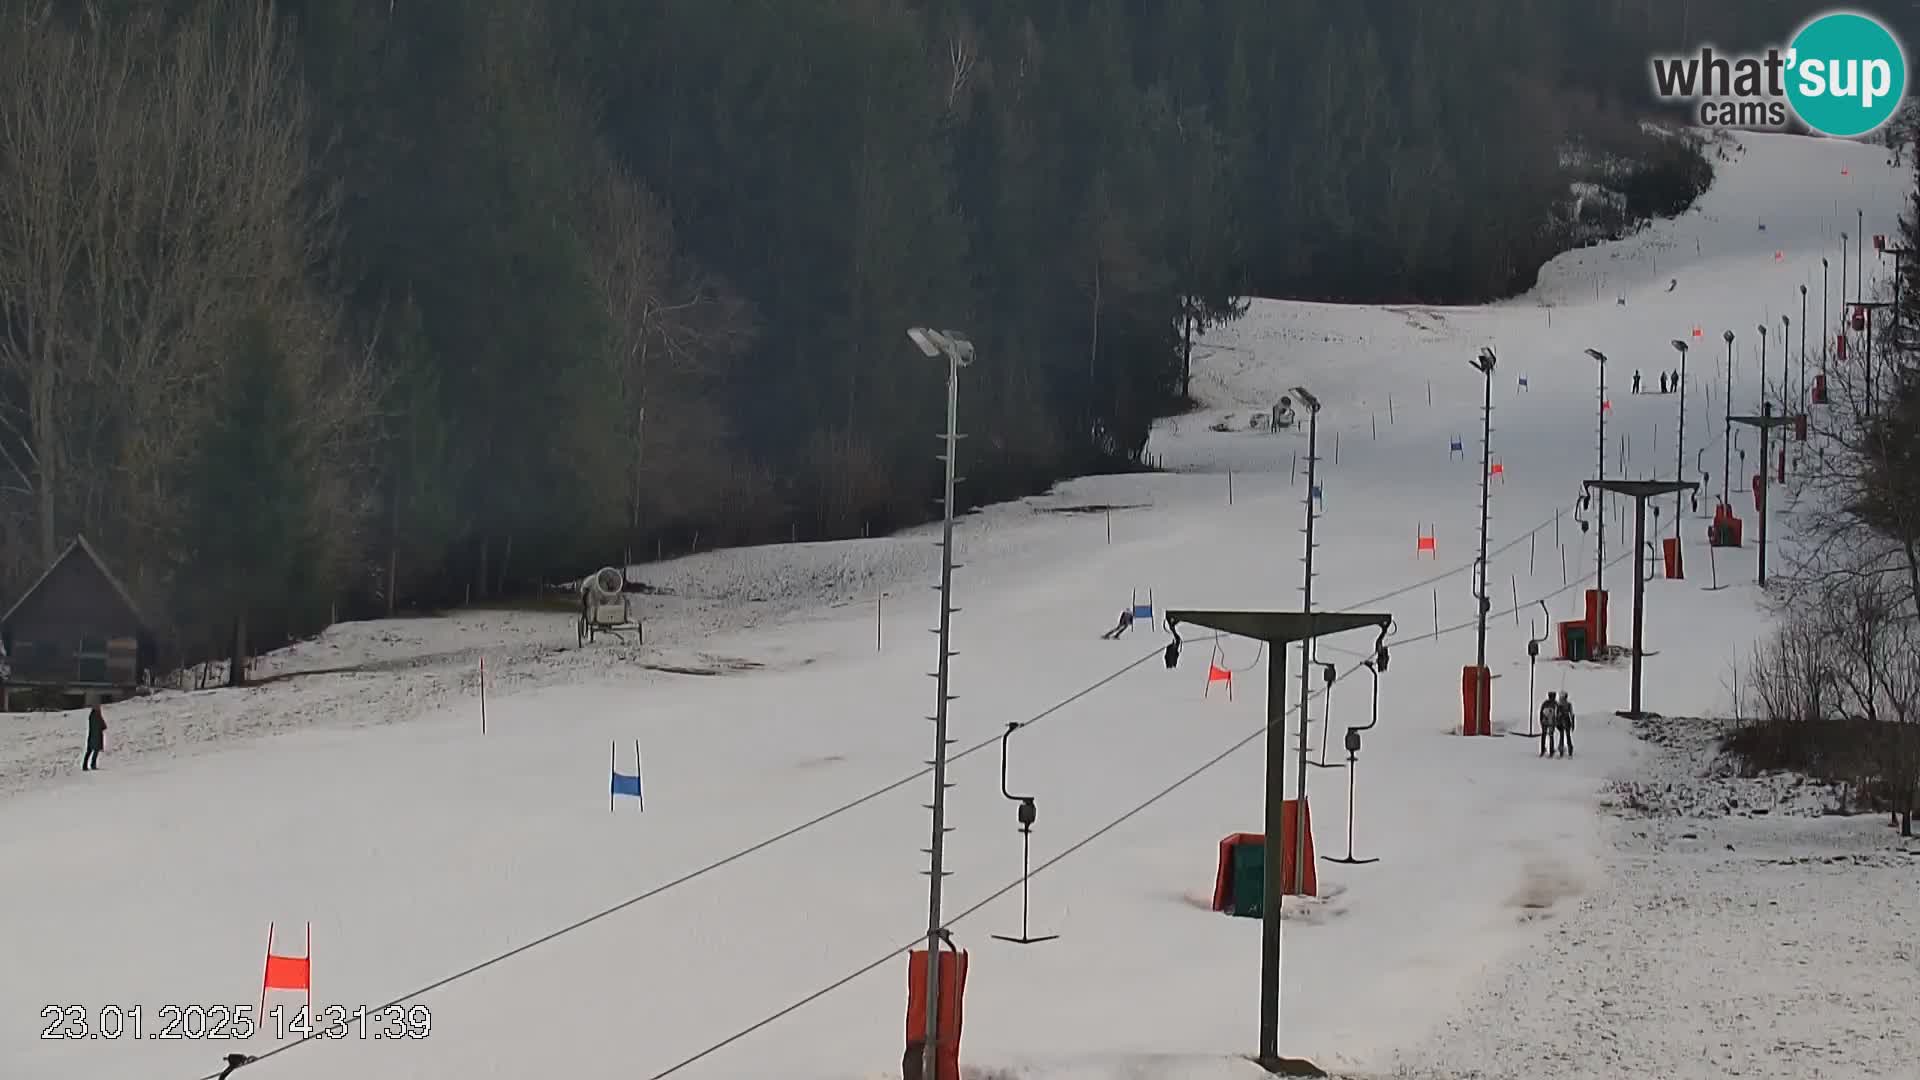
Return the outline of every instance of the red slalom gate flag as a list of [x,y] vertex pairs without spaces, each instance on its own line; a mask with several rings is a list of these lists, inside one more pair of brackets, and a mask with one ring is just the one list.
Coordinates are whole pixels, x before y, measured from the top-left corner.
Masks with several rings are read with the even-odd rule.
[[301,956],[277,954],[273,951],[274,924],[270,921],[259,1012],[263,1017],[266,994],[269,990],[302,992],[306,995],[308,1012],[311,1019],[312,995],[311,972],[311,923],[305,925],[306,954]]

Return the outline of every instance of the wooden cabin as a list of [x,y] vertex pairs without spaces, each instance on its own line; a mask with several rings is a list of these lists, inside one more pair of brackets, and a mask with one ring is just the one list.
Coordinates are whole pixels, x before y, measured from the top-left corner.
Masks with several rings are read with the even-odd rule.
[[35,705],[42,707],[75,707],[122,699],[135,693],[154,656],[154,635],[131,596],[84,538],[76,538],[31,587],[0,618],[0,641],[6,648],[6,672],[0,692],[0,708],[20,705],[21,691],[30,691]]

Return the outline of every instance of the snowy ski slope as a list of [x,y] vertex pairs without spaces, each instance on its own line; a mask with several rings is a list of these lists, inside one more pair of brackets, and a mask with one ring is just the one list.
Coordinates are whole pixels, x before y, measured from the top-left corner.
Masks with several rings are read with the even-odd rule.
[[[1158,427],[1152,446],[1169,473],[1076,480],[1047,497],[970,516],[959,530],[953,764],[946,906],[971,961],[962,1058],[982,1077],[1218,1079],[1248,1075],[1257,1025],[1258,924],[1207,911],[1220,838],[1260,828],[1265,657],[1249,641],[1220,642],[1235,694],[1203,693],[1210,642],[1191,641],[1176,671],[1159,662],[1166,635],[1142,624],[1116,643],[1098,638],[1137,589],[1165,608],[1298,606],[1307,436],[1245,431],[1246,418],[1298,384],[1322,399],[1314,606],[1391,612],[1393,659],[1357,774],[1356,852],[1377,865],[1319,865],[1323,896],[1287,909],[1282,1050],[1346,1072],[1378,1072],[1449,1025],[1486,979],[1609,884],[1614,864],[1601,788],[1647,753],[1612,710],[1627,707],[1626,668],[1541,662],[1540,689],[1568,690],[1581,717],[1575,759],[1542,762],[1527,739],[1458,737],[1460,667],[1471,662],[1481,377],[1466,365],[1483,345],[1495,349],[1490,651],[1497,728],[1527,726],[1528,635],[1576,614],[1596,560],[1570,509],[1596,462],[1594,347],[1609,354],[1608,470],[1671,478],[1679,397],[1627,392],[1636,366],[1649,390],[1693,327],[1685,479],[1701,447],[1717,494],[1724,329],[1736,330],[1735,408],[1758,408],[1756,323],[1775,331],[1861,206],[1870,232],[1892,232],[1905,182],[1874,146],[1754,135],[1693,212],[1625,241],[1562,256],[1529,297],[1483,308],[1364,308],[1267,301],[1208,339],[1195,387],[1206,408]],[[456,977],[415,999],[433,1019],[424,1040],[347,1036],[298,1044],[237,1073],[246,1080],[580,1076],[675,1077],[897,1077],[909,945],[924,931],[929,731],[937,529],[884,540],[722,552],[638,572],[671,592],[644,649],[572,648],[570,621],[531,615],[340,627],[301,653],[308,668],[359,667],[248,690],[166,694],[115,708],[103,772],[81,777],[61,755],[79,717],[21,719],[1,751],[0,1076],[53,1080],[204,1077],[226,1052],[269,1053],[294,1037],[249,1039],[40,1039],[45,1005],[142,1008],[150,1036],[164,1006],[256,1006],[268,921],[284,947],[312,922],[315,1002],[354,1010]],[[1753,585],[1754,547],[1718,553],[1710,592],[1705,496],[1684,523],[1688,580],[1647,585],[1647,707],[1680,717],[1724,707],[1726,673],[1764,628]],[[1366,631],[1320,645],[1343,678],[1310,707],[1314,752],[1369,716]],[[1031,921],[1060,939],[1024,949],[989,937],[1018,932],[1020,846],[997,743],[1008,722],[1031,722],[1012,738],[1008,783],[1037,798]],[[1342,855],[1348,824],[1345,774],[1313,769],[1309,785],[1318,852]],[[1605,511],[1614,640],[1626,640],[1631,572],[1621,506]],[[607,806],[609,744],[626,772],[636,738],[643,748],[647,808]],[[869,964],[873,969],[738,1041],[707,1050]],[[485,652],[494,681],[481,734],[472,660]],[[650,897],[476,970],[468,969],[642,895]],[[424,659],[378,670],[400,637]],[[1415,559],[1419,531],[1437,535],[1437,559]],[[1752,520],[1742,475],[1733,504]],[[676,675],[641,662],[717,671]]]

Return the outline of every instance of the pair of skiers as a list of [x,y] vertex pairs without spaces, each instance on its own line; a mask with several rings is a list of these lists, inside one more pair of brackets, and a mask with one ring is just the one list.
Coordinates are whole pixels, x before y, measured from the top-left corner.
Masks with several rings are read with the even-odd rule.
[[1574,726],[1574,713],[1567,693],[1561,690],[1557,697],[1550,690],[1541,705],[1539,714],[1541,757],[1573,756],[1572,733]]

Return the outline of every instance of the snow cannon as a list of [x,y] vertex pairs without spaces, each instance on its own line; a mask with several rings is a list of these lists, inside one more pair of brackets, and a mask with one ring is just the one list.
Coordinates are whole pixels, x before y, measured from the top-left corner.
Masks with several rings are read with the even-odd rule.
[[617,567],[604,567],[580,582],[580,612],[578,624],[578,643],[583,646],[591,642],[596,634],[633,632],[638,636],[640,630],[639,623],[633,618],[625,590],[626,580],[625,573]]

